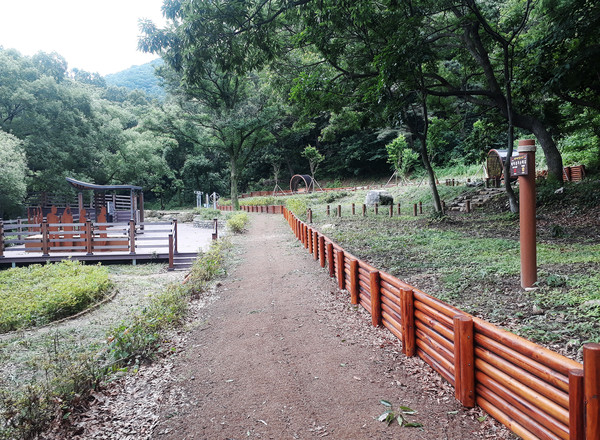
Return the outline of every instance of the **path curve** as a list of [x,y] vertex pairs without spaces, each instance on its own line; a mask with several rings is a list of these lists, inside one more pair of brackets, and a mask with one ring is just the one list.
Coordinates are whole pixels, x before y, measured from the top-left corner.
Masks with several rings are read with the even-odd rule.
[[[208,304],[200,318],[201,323],[190,333],[184,353],[175,360],[173,374],[177,379],[169,385],[160,409],[159,420],[152,437],[162,439],[309,439],[313,438],[352,439],[471,439],[505,437],[492,422],[478,422],[479,410],[465,410],[455,401],[452,388],[419,359],[408,359],[400,353],[400,344],[387,330],[372,328],[367,313],[350,305],[347,293],[339,291],[334,282],[293,237],[281,216],[253,215],[249,233],[236,241],[242,260],[218,289],[219,299]],[[386,409],[378,402],[382,399],[419,411],[407,419],[424,424],[422,429],[402,428],[396,424],[388,427],[375,419]]]

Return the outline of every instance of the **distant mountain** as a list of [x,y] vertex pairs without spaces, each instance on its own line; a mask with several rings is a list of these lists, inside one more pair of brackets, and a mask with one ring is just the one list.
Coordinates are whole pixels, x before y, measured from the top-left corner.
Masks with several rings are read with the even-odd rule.
[[132,90],[140,90],[146,92],[150,97],[162,100],[165,96],[164,88],[160,85],[159,80],[154,74],[155,68],[163,64],[163,60],[159,58],[143,65],[133,66],[125,70],[113,74],[109,74],[104,77],[108,86],[123,87]]

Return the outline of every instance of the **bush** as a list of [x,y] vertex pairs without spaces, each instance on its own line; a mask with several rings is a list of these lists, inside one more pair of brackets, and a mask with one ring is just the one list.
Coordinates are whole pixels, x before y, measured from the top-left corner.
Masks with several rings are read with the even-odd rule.
[[232,216],[227,222],[227,226],[229,230],[236,234],[242,233],[245,229],[249,221],[249,217],[247,213],[241,212]]
[[76,261],[66,260],[56,264],[34,265],[23,268],[14,268],[0,272],[0,332],[6,332],[20,328],[43,325],[58,319],[70,316],[101,300],[107,293],[112,285],[108,277],[108,271],[100,265],[94,266],[86,266]]
[[291,197],[286,200],[286,207],[291,211],[297,216],[302,219],[305,219],[308,206],[305,198],[295,197]]

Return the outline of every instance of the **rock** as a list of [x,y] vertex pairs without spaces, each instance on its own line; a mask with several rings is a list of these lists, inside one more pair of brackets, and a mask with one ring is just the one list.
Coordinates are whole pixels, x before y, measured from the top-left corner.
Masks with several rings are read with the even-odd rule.
[[376,203],[380,205],[393,205],[394,201],[393,197],[388,191],[384,190],[372,190],[367,193],[365,200],[365,204],[368,206],[374,206]]
[[544,313],[542,309],[539,306],[535,305],[534,305],[532,309],[532,314],[535,315],[542,315]]
[[480,187],[484,186],[484,181],[482,180],[474,180],[476,181],[469,182],[465,185],[468,187]]
[[582,305],[582,306],[589,307],[600,306],[600,299],[592,299],[594,300],[589,300],[584,302]]
[[557,194],[563,194],[564,192],[564,187],[560,187],[562,188],[558,188],[557,191],[556,189],[554,193]]
[[333,229],[336,227],[332,224],[325,224],[320,228],[323,230]]

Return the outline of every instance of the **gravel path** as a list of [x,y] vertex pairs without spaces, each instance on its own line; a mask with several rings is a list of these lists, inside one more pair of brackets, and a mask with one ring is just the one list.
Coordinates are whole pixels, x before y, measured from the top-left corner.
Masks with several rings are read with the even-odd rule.
[[[253,215],[249,234],[235,240],[242,261],[219,287],[214,298],[196,313],[182,353],[168,361],[168,379],[159,389],[153,388],[158,413],[152,420],[152,432],[132,434],[131,438],[184,439],[305,439],[309,438],[360,439],[462,439],[509,438],[507,432],[489,419],[478,421],[480,411],[463,409],[454,399],[453,389],[419,359],[401,356],[399,343],[387,330],[372,328],[367,312],[350,306],[347,293],[338,291],[332,279],[294,239],[281,216]],[[416,410],[417,414],[407,416],[408,421],[421,423],[423,428],[406,428],[394,424],[389,427],[376,419],[384,410],[381,399],[389,400],[396,410],[401,404]]]

